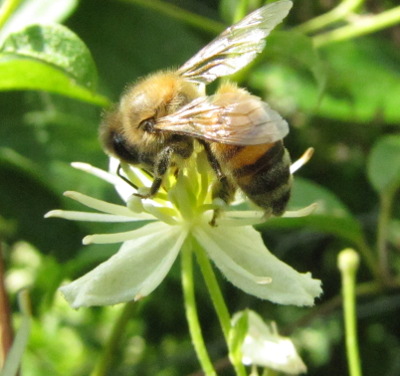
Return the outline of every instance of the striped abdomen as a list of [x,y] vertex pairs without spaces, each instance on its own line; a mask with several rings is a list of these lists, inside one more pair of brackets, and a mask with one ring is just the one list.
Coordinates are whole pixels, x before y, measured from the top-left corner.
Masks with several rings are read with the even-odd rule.
[[284,146],[282,140],[275,143],[250,146],[239,146],[218,144],[214,144],[213,148],[223,168],[231,178],[248,197],[252,201],[257,205],[274,215],[278,216],[283,214],[290,196],[291,187],[290,158],[288,153]]

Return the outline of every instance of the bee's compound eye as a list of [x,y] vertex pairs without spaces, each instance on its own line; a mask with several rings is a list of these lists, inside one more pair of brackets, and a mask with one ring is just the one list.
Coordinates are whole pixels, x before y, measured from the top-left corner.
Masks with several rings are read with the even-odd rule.
[[113,133],[112,136],[112,144],[114,152],[118,157],[127,162],[133,164],[138,164],[139,162],[139,156],[137,151],[134,147],[130,147],[126,142],[126,141],[123,136],[119,133]]
[[152,117],[144,120],[139,123],[139,128],[146,132],[148,132],[150,133],[154,131],[155,120],[154,117]]

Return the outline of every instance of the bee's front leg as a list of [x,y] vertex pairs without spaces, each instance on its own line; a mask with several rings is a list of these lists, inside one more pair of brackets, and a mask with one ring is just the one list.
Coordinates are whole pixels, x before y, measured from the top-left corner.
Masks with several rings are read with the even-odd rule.
[[174,147],[167,146],[158,154],[154,164],[153,173],[154,177],[153,182],[147,194],[135,193],[134,195],[144,199],[154,197],[157,193],[162,183],[164,176],[168,170],[171,162],[171,158],[174,151]]

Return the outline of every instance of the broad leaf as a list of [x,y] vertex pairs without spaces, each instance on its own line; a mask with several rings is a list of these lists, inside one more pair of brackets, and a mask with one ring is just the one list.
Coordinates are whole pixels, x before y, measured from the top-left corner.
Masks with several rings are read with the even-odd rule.
[[314,47],[311,39],[302,34],[291,31],[278,32],[274,31],[267,40],[267,45],[265,51],[267,58],[271,55],[278,56],[281,64],[286,61],[298,69],[300,68],[307,70],[312,74],[320,93],[321,93],[325,87],[327,77],[324,65],[318,53]]
[[78,0],[22,0],[16,10],[12,14],[4,26],[0,31],[0,41],[4,40],[8,34],[18,31],[32,24],[44,23],[44,24],[60,22],[66,19],[75,8],[77,4]]
[[368,176],[372,185],[379,193],[383,193],[386,191],[396,189],[400,184],[400,135],[391,135],[389,136],[383,137],[377,141],[373,148],[368,161]]
[[58,25],[32,25],[21,31],[9,35],[0,48],[0,68],[2,72],[0,79],[0,90],[19,90],[23,89],[44,90],[68,96],[100,105],[107,105],[107,100],[94,92],[96,85],[97,77],[96,68],[90,53],[83,42],[72,32],[64,26]]

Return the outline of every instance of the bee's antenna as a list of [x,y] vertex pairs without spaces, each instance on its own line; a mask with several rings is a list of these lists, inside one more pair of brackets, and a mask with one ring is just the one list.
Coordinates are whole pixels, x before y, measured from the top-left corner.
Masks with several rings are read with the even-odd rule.
[[116,173],[118,177],[119,177],[135,189],[138,190],[138,186],[136,185],[132,182],[125,176],[122,174],[123,170],[120,162],[118,165],[118,167]]

